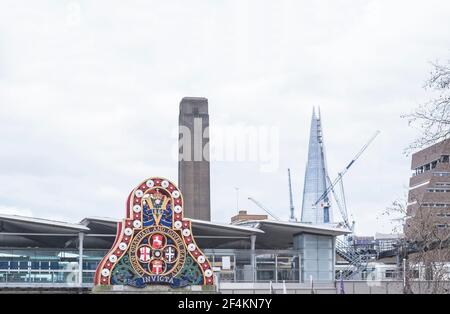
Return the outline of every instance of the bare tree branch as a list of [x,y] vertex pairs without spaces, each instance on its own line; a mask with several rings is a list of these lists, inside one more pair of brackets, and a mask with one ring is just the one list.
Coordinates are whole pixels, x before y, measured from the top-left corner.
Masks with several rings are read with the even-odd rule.
[[404,153],[409,154],[415,150],[425,147],[450,138],[450,60],[447,64],[431,63],[433,68],[430,74],[430,78],[426,82],[424,88],[434,91],[440,94],[417,108],[411,113],[401,117],[407,119],[409,125],[421,131],[421,136],[407,147]]
[[[424,287],[420,285],[420,293],[449,293],[446,289],[445,282],[449,280],[449,274],[448,263],[450,260],[450,229],[439,229],[437,225],[437,220],[435,209],[421,202],[416,198],[414,194],[409,194],[409,204],[415,203],[414,209],[408,208],[408,202],[405,200],[397,200],[390,206],[386,209],[383,215],[390,217],[400,217],[403,222],[406,241],[403,246],[407,249],[408,263],[408,268],[405,274],[408,281],[418,280],[413,275],[413,271],[425,272],[425,278],[429,283]],[[409,289],[405,289],[405,293],[412,293]]]

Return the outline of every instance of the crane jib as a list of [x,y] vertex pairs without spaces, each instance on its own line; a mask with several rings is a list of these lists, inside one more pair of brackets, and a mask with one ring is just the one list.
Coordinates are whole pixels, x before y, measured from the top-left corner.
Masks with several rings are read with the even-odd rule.
[[355,161],[356,160],[352,160],[346,168],[347,170],[352,166]]
[[[313,206],[317,206],[318,203],[322,200],[326,198],[330,191],[334,192],[334,187],[337,183],[341,182],[341,186],[343,177],[345,174],[349,169],[359,158],[374,140],[378,135],[381,131],[377,130],[370,140],[367,142],[353,159],[347,166],[344,171],[340,172],[337,177],[325,191],[315,203],[313,203]],[[341,206],[338,201],[336,201],[340,211],[345,213],[343,216],[344,221],[348,226],[350,225],[347,220],[347,217],[344,217],[347,215],[346,210],[346,206],[344,202],[344,208],[341,208]]]

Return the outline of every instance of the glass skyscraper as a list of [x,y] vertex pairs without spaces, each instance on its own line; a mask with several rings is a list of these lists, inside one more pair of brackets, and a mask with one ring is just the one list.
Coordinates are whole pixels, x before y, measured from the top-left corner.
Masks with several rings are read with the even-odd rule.
[[320,109],[316,115],[315,109],[313,109],[311,124],[308,154],[308,159],[305,173],[302,208],[301,218],[301,222],[316,224],[322,224],[332,222],[333,218],[332,217],[331,204],[328,195],[322,197],[328,186],[327,180],[328,176],[325,152],[325,148],[323,140],[323,134],[321,122]]

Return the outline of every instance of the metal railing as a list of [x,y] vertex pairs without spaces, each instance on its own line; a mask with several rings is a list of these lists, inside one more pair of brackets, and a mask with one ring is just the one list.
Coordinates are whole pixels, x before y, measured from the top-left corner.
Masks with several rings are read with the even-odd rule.
[[341,273],[336,275],[336,279],[340,279],[341,274],[344,280],[354,279],[357,275],[361,275],[364,271],[366,276],[367,276],[370,271],[367,267],[369,262],[372,255],[364,252],[358,251],[351,245],[348,244],[343,241],[336,238],[335,246],[336,248],[336,253],[349,263],[346,268],[342,269]]
[[[13,285],[29,286],[43,285],[64,285],[69,286],[80,285],[78,256],[75,251],[27,249],[0,249],[0,286]],[[213,267],[220,268],[221,282],[234,283],[280,282],[297,283],[301,280],[301,271],[299,251],[293,250],[212,250],[205,249],[204,253],[210,260]],[[84,250],[82,268],[82,285],[88,285],[92,283],[97,265],[101,259],[103,252]]]

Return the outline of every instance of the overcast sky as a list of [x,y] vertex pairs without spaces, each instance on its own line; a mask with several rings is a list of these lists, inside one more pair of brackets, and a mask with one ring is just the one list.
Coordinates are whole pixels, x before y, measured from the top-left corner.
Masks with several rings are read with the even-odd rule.
[[405,195],[410,174],[410,158],[402,152],[418,134],[400,115],[409,112],[429,96],[422,88],[430,70],[429,62],[450,58],[450,1],[349,0],[221,1],[15,1],[2,0],[0,6],[0,212],[76,222],[87,216],[123,217],[126,197],[136,184],[148,177],[160,175],[177,181],[177,163],[171,154],[176,144],[179,102],[183,96],[203,96],[209,99],[210,121],[212,126],[247,126],[279,129],[279,166],[273,171],[261,171],[261,163],[218,161],[211,164],[212,216],[214,221],[227,222],[236,211],[235,187],[240,187],[240,207],[255,213],[263,212],[246,199],[251,195],[283,219],[289,219],[287,168],[292,170],[296,214],[299,218],[312,106],[321,106],[330,177],[334,178],[378,128],[382,133],[344,178],[348,207],[357,224],[357,233],[370,235],[391,230],[390,222],[378,216],[392,201]]

